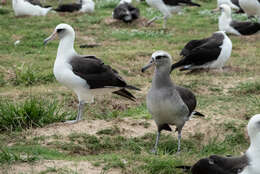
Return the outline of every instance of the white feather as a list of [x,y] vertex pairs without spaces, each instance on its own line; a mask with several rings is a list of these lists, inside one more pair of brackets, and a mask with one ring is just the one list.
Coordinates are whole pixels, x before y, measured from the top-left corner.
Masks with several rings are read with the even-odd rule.
[[82,3],[82,7],[79,12],[86,13],[93,13],[95,9],[95,4],[93,0],[83,0]]
[[45,8],[41,7],[37,5],[34,5],[24,0],[12,0],[12,4],[15,15],[16,16],[23,16],[27,15],[32,16],[45,16],[52,8],[53,7]]

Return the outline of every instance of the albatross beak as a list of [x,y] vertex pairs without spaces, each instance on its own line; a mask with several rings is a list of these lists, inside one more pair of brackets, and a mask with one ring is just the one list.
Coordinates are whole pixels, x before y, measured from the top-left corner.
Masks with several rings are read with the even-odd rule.
[[57,34],[57,33],[55,30],[49,37],[44,40],[44,45],[45,45],[50,41],[54,39],[55,39],[55,38]]
[[141,70],[143,74],[147,69],[148,69],[155,64],[155,62],[151,57],[151,59],[147,65],[145,65]]
[[220,9],[219,7],[217,8],[212,10],[213,13],[215,13],[221,10]]

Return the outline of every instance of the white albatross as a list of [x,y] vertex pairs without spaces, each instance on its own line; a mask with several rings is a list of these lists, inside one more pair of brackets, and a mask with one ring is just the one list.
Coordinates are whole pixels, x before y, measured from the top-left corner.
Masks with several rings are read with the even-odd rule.
[[260,0],[239,0],[239,3],[241,7],[249,17],[253,16],[257,16],[259,20],[260,23]]
[[251,35],[259,32],[260,30],[260,23],[248,21],[247,22],[243,22],[232,20],[231,12],[231,8],[227,5],[226,4],[222,4],[219,8],[221,11],[221,15],[219,18],[218,24],[219,26],[219,30],[224,31],[227,33],[238,35]]
[[54,39],[57,35],[60,40],[59,44],[56,58],[53,71],[56,78],[60,83],[67,87],[75,92],[79,100],[78,113],[76,120],[68,121],[68,123],[73,123],[77,122],[82,119],[82,116],[85,103],[92,103],[94,99],[94,95],[103,94],[109,92],[120,95],[133,101],[135,101],[135,97],[126,89],[141,90],[133,86],[127,84],[119,75],[117,71],[113,69],[108,65],[104,65],[103,61],[94,56],[86,55],[79,55],[74,49],[75,31],[70,25],[66,24],[58,24],[53,33],[47,38],[44,41],[45,44]]
[[12,4],[15,15],[16,16],[43,16],[47,15],[47,14],[52,8],[53,7],[44,8],[37,5],[34,5],[29,2],[28,2],[24,0],[12,0]]

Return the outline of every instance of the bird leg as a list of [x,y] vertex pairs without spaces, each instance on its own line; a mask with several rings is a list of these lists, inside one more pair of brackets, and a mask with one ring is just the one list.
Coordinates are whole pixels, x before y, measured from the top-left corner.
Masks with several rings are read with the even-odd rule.
[[152,24],[156,19],[157,21],[158,17],[155,17],[153,18],[149,21],[147,22],[146,26],[150,26],[150,24]]
[[167,18],[169,17],[165,16],[164,17],[163,29],[166,29]]
[[158,145],[160,136],[160,131],[158,131],[157,134],[156,141],[154,147],[151,151],[153,154],[157,154]]
[[177,153],[179,153],[181,149],[181,134],[183,125],[182,127],[178,128],[180,127],[177,128],[178,134],[178,144]]
[[68,123],[76,123],[81,120],[82,120],[82,117],[84,109],[84,105],[85,105],[84,101],[80,101],[78,107],[78,113],[76,119],[77,120],[70,120],[65,122]]

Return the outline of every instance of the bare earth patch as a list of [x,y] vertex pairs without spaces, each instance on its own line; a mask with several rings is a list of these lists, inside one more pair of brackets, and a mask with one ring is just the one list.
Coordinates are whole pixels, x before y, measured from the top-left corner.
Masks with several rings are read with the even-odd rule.
[[[82,174],[99,174],[103,172],[102,167],[93,166],[90,162],[84,161],[80,161],[78,162],[74,161],[54,160],[45,160],[35,163],[31,164],[27,163],[23,163],[17,164],[10,166],[7,165],[2,168],[2,173],[0,174],[19,174],[23,173],[30,174],[37,174],[42,172],[51,173],[60,173],[69,174],[73,173]],[[113,169],[113,171],[111,170],[105,172],[108,174],[119,174],[121,173],[119,169]]]
[[[116,126],[119,130],[120,134],[118,135],[124,136],[129,138],[134,137],[139,137],[143,136],[148,133],[156,133],[157,129],[155,122],[151,119],[152,120],[138,119],[138,120],[130,118],[125,118],[121,119],[116,119],[111,121],[99,120],[84,120],[79,122],[75,124],[59,123],[53,124],[43,128],[33,129],[31,133],[28,133],[29,137],[27,138],[32,138],[36,136],[42,136],[51,137],[52,135],[66,137],[73,133],[84,133],[98,136],[97,133],[98,132],[105,129],[110,129]],[[182,134],[184,139],[188,139],[201,133],[203,142],[201,144],[207,143],[210,138],[218,136],[218,140],[222,140],[226,137],[224,131],[221,126],[224,122],[228,122],[233,120],[235,120],[231,118],[227,118],[223,119],[223,116],[215,115],[210,118],[206,116],[206,118],[191,118],[184,126]],[[177,136],[177,133],[174,132],[176,126],[171,126],[173,131],[171,132],[163,131],[163,134],[170,134],[173,136]],[[212,126],[214,125],[220,125],[218,126]],[[213,114],[207,113],[211,115]]]

